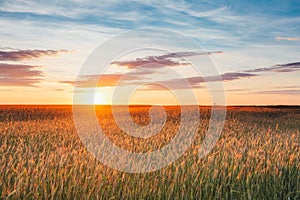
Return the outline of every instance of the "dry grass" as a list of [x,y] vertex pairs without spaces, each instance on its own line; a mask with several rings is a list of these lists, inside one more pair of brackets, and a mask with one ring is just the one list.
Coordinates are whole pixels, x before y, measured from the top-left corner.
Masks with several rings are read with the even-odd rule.
[[[71,107],[67,106],[0,106],[0,199],[9,199],[300,199],[300,107],[228,107],[227,118],[223,133],[212,152],[206,158],[198,159],[197,154],[203,135],[208,127],[208,121],[210,114],[208,107],[201,107],[201,122],[196,139],[192,147],[177,161],[164,169],[154,172],[142,174],[127,174],[109,168],[103,165],[87,152],[76,132],[73,121]],[[162,132],[155,136],[144,140],[131,137],[120,131],[113,120],[109,107],[100,107],[97,109],[100,122],[108,137],[116,144],[125,149],[137,152],[154,150],[160,148],[171,140],[178,127],[180,114],[177,107],[167,107],[168,120]],[[135,122],[142,125],[148,123],[147,107],[132,107],[132,117]]]

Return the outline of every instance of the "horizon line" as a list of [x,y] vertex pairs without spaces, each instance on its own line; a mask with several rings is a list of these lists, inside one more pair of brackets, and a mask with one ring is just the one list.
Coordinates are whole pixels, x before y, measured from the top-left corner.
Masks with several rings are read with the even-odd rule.
[[73,105],[82,106],[198,106],[209,107],[213,106],[232,107],[236,106],[239,107],[282,107],[286,106],[287,107],[299,107],[300,105],[292,104],[232,104],[222,105],[214,104],[216,105],[200,104],[40,104],[22,103],[20,104],[0,104],[0,106],[75,106]]

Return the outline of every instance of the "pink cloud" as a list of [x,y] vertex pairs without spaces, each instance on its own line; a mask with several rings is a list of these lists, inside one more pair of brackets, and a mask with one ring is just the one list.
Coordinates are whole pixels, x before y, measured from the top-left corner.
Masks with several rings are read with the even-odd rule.
[[20,61],[24,60],[33,59],[39,58],[45,56],[55,56],[61,53],[65,53],[69,51],[65,50],[39,50],[36,49],[32,50],[18,50],[4,51],[0,51],[0,61]]
[[275,37],[276,42],[277,41],[281,41],[285,40],[290,41],[297,41],[300,39],[295,37],[294,38],[292,37],[283,37],[277,36],[279,37]]
[[39,66],[24,65],[0,63],[0,86],[37,86],[34,84],[40,83],[44,74],[43,73],[42,71],[38,70]]
[[170,53],[158,56],[150,56],[142,58],[132,59],[134,60],[116,61],[115,61],[111,63],[120,66],[124,66],[130,69],[138,67],[141,68],[162,68],[167,66],[171,67],[176,66],[187,65],[191,64],[184,61],[182,61],[182,58],[194,56],[205,55],[210,55],[214,54],[223,53],[220,51],[216,51],[212,52],[180,52]]

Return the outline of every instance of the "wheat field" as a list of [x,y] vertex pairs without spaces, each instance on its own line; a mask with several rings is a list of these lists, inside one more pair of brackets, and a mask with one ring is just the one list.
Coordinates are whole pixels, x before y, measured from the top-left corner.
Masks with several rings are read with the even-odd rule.
[[[204,135],[208,127],[210,112],[210,107],[200,107],[200,122],[194,143],[177,161],[162,169],[154,172],[133,174],[117,171],[102,164],[90,154],[82,143],[75,129],[71,106],[0,106],[0,199],[300,199],[300,107],[227,107],[227,116],[222,134],[213,150],[205,158],[198,158],[197,153]],[[122,132],[115,123],[109,106],[97,106],[97,114],[99,118],[99,123],[110,140],[122,148],[135,152],[152,151],[160,148],[167,144],[174,136],[179,125],[180,111],[178,107],[166,107],[167,113],[167,121],[161,132],[155,136],[145,139],[134,138]],[[137,124],[142,125],[149,123],[148,106],[132,106],[131,110],[132,118]]]

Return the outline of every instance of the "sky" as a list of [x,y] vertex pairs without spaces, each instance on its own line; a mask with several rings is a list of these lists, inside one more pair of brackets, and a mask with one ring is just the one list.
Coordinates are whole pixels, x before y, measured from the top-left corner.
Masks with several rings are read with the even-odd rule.
[[[198,104],[214,104],[219,93],[225,93],[226,105],[300,105],[300,2],[296,0],[258,1],[237,0],[233,1],[172,1],[168,0],[154,1],[105,0],[101,1],[92,0],[46,1],[0,0],[0,104],[72,104],[77,93],[88,93],[84,102],[89,103],[105,104],[129,102],[133,104],[194,104],[190,95],[194,95]],[[94,94],[94,98],[90,98],[89,93]],[[144,47],[137,50],[132,47]],[[103,62],[110,58],[109,63]],[[197,72],[195,65],[199,67]]]

